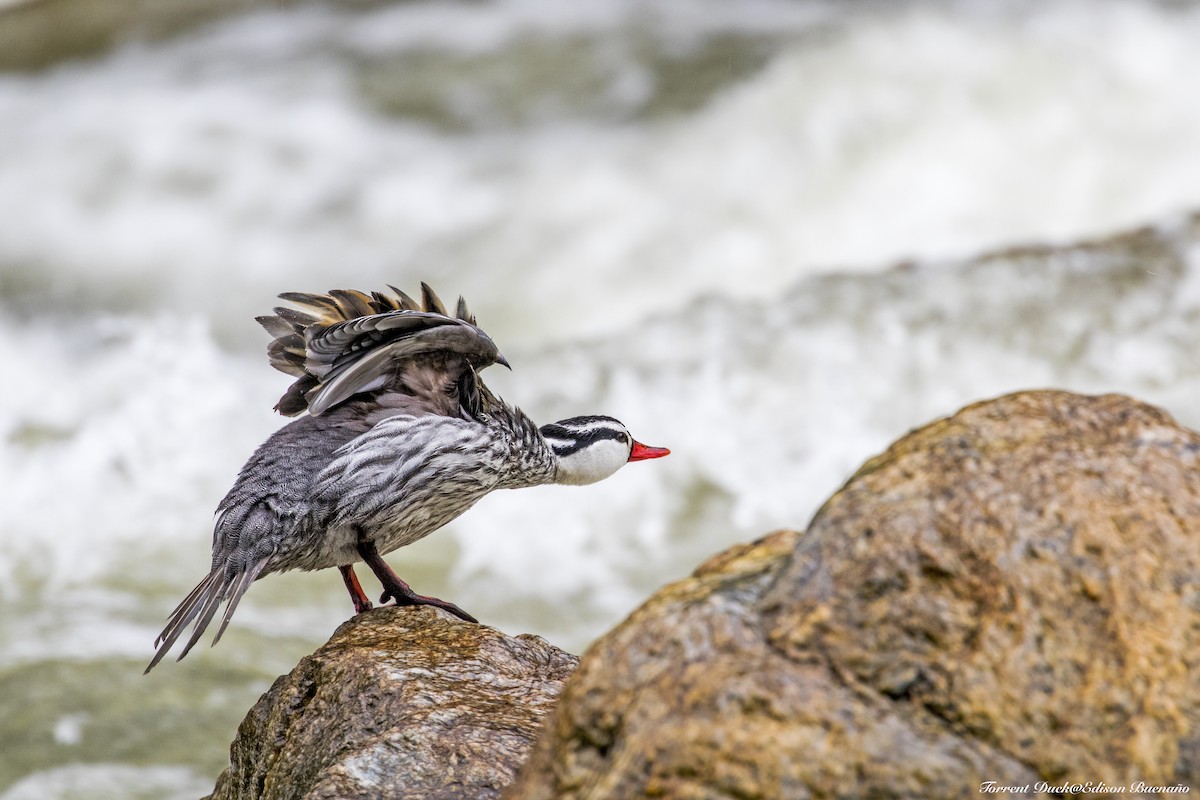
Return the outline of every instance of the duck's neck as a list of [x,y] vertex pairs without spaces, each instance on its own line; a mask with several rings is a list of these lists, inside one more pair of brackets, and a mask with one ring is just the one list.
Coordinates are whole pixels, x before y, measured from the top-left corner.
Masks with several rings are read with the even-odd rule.
[[500,432],[504,442],[504,457],[507,462],[507,469],[501,470],[502,478],[497,488],[523,488],[556,482],[557,459],[541,435],[538,427],[524,412],[501,401],[487,413],[491,424]]

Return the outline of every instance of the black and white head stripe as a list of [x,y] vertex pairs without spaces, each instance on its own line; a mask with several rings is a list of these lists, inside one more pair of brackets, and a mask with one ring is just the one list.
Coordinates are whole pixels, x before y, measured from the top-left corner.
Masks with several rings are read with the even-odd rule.
[[571,455],[600,441],[611,440],[621,443],[628,447],[632,447],[632,438],[625,426],[616,419],[606,416],[581,416],[558,421],[541,427],[540,431],[547,444],[557,456],[562,457]]

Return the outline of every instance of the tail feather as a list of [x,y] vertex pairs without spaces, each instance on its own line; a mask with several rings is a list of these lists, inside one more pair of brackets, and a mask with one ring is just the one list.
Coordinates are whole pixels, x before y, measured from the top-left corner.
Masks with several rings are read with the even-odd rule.
[[172,611],[168,617],[167,623],[164,629],[156,638],[154,643],[156,647],[166,640],[171,635],[186,612],[185,608],[190,608],[200,594],[206,591],[213,578],[214,572],[209,575],[194,587],[191,591]]
[[200,606],[213,591],[213,586],[220,573],[214,570],[202,580],[176,608],[169,617],[163,630],[155,640],[157,651],[143,673],[146,674],[160,662],[199,611]]
[[222,624],[214,640],[214,645],[227,625],[242,596],[253,582],[261,573],[267,562],[263,559],[251,565],[248,569],[232,570],[226,565],[217,567],[198,583],[170,615],[163,630],[155,640],[156,652],[143,674],[149,673],[163,658],[191,624],[192,635],[176,660],[181,660],[191,650],[210,623],[221,603],[228,601]]
[[231,576],[225,576],[221,583],[220,591],[210,593],[204,596],[202,605],[197,608],[196,615],[196,620],[192,627],[192,633],[176,660],[182,660],[194,646],[208,626],[219,607],[232,580]]
[[266,564],[265,560],[257,563],[239,577],[229,594],[229,600],[219,628],[214,636],[212,644],[214,645],[220,640],[230,621],[242,597],[249,587],[257,578]]

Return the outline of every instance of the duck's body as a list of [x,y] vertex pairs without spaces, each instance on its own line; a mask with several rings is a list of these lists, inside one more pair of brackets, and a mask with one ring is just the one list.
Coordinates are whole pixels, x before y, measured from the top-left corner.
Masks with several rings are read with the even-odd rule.
[[[270,571],[293,569],[313,570],[349,564],[360,560],[357,548],[365,538],[383,554],[415,542],[454,519],[494,489],[525,487],[553,482],[555,470],[552,454],[543,442],[535,425],[522,413],[498,408],[486,422],[441,415],[400,413],[382,416],[376,424],[344,441],[330,452],[327,440],[344,437],[359,424],[354,411],[339,415],[340,407],[326,416],[304,418],[284,428],[260,448],[219,510],[224,514],[256,503],[259,484],[279,480],[281,466],[294,485],[309,484],[284,509],[292,524],[270,563]],[[303,448],[310,441],[321,455],[293,465],[279,465],[277,454]],[[336,415],[348,417],[332,436],[325,420]]]
[[357,612],[371,607],[353,571],[353,563],[365,561],[384,585],[384,596],[402,604],[432,604],[473,622],[474,618],[448,602],[415,594],[379,557],[424,537],[454,519],[492,490],[552,483],[590,483],[608,476],[627,461],[666,455],[667,451],[636,444],[622,425],[610,417],[579,417],[539,428],[525,414],[492,395],[477,377],[477,370],[504,361],[490,339],[474,323],[461,300],[453,318],[425,285],[424,309],[399,291],[395,298],[347,292],[281,296],[319,310],[317,317],[283,308],[260,320],[276,337],[269,349],[273,365],[299,378],[276,407],[285,414],[310,413],[275,432],[250,458],[220,505],[214,531],[211,571],[172,613],[147,672],[155,666],[191,623],[194,630],[179,659],[196,643],[222,603],[227,603],[215,644],[251,582],[273,572],[339,567]]

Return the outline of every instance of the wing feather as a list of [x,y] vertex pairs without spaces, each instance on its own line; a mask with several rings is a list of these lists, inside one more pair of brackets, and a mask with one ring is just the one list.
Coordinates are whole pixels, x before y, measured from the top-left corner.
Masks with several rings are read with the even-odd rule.
[[411,361],[420,359],[436,371],[440,363],[455,372],[444,376],[443,386],[451,389],[460,382],[463,367],[477,371],[497,362],[508,366],[492,339],[478,326],[465,301],[459,297],[453,316],[428,283],[421,283],[421,302],[390,285],[391,294],[337,288],[324,294],[288,291],[279,297],[306,310],[281,306],[273,314],[256,318],[273,338],[267,347],[271,365],[297,379],[277,402],[276,409],[289,417],[306,411],[317,416],[353,396],[378,391],[408,391],[401,378]]

